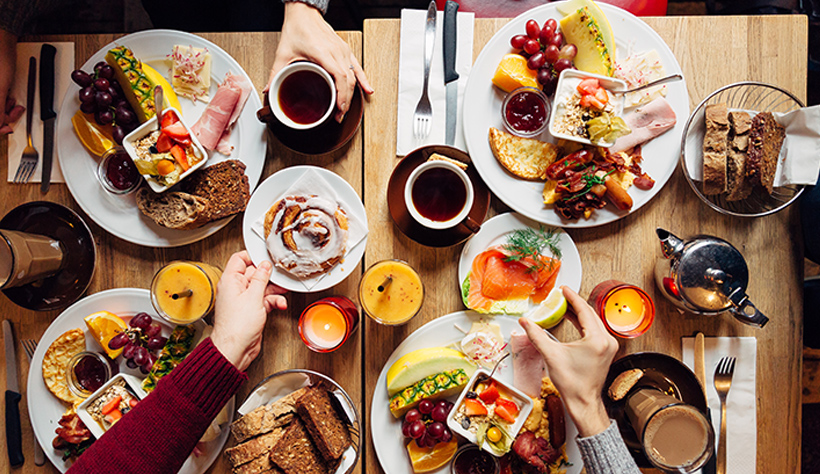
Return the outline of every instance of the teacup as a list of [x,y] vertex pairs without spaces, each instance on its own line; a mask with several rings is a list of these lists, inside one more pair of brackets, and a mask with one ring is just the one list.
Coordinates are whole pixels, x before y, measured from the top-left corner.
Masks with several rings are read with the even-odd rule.
[[297,130],[307,130],[318,126],[325,122],[335,110],[336,96],[335,84],[330,74],[318,64],[306,61],[298,61],[284,67],[274,76],[269,93],[271,110],[278,121],[290,128]]
[[409,213],[419,224],[430,229],[439,230],[450,229],[460,224],[464,225],[473,232],[477,232],[480,228],[479,224],[469,216],[474,200],[474,188],[467,173],[455,164],[444,160],[432,160],[420,164],[410,175],[405,183],[404,196],[406,206]]

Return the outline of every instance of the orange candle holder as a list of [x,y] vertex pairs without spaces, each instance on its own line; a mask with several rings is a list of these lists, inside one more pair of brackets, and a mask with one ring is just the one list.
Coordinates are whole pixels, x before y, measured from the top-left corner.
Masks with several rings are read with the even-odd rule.
[[610,333],[618,337],[627,338],[634,338],[644,334],[653,323],[655,315],[655,308],[653,300],[645,291],[638,287],[616,280],[607,280],[597,285],[590,295],[588,301],[600,317]]
[[316,352],[323,353],[331,352],[341,347],[357,328],[359,323],[359,313],[357,307],[349,298],[342,296],[330,296],[317,301],[307,306],[301,314],[298,325],[299,334],[306,347]]

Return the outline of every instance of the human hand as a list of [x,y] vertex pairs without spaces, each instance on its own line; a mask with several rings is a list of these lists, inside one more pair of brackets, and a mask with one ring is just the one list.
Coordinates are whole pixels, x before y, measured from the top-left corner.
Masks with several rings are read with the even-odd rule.
[[286,291],[270,283],[271,263],[266,261],[261,263],[258,268],[254,266],[246,250],[232,255],[217,286],[217,294],[215,306],[214,327],[211,337],[213,343],[228,360],[240,371],[244,371],[259,354],[264,327],[268,313],[275,309],[283,310],[287,308],[287,301],[283,295]]
[[22,115],[25,110],[23,106],[17,105],[15,100],[9,94],[15,73],[17,37],[4,30],[0,29],[0,64],[4,65],[0,69],[0,135],[11,133],[12,129],[10,125],[17,121]]
[[602,389],[612,360],[619,347],[615,338],[608,333],[601,320],[594,311],[579,295],[565,285],[561,290],[576,314],[569,313],[565,316],[578,330],[583,335],[581,339],[567,343],[560,343],[548,338],[541,327],[524,318],[520,318],[519,322],[532,342],[544,358],[551,379],[558,390],[570,415],[577,426],[580,436],[587,437],[600,433],[609,426],[610,422],[601,398]]
[[304,59],[317,63],[327,70],[334,79],[337,95],[337,109],[334,116],[337,122],[341,122],[349,108],[357,81],[361,84],[363,91],[368,94],[372,94],[374,90],[369,83],[358,61],[348,46],[325,20],[319,10],[309,5],[297,1],[285,2],[285,14],[280,41],[276,53],[269,80],[265,90],[269,90],[273,78],[279,70],[295,60]]

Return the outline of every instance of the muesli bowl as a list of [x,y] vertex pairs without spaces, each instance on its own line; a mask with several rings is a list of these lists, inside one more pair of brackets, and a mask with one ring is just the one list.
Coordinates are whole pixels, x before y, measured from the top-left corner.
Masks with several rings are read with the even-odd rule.
[[805,107],[801,100],[792,94],[774,85],[756,82],[737,82],[723,87],[711,93],[697,106],[688,119],[682,135],[680,163],[685,176],[694,193],[710,207],[722,214],[743,217],[760,217],[775,213],[789,206],[801,195],[804,189],[804,185],[791,185],[775,187],[770,195],[758,192],[754,192],[746,198],[738,201],[727,201],[725,193],[714,195],[705,195],[702,191],[701,169],[703,165],[703,151],[702,147],[705,131],[704,119],[706,105],[725,103],[729,111],[742,110],[751,114],[759,112],[786,113]]

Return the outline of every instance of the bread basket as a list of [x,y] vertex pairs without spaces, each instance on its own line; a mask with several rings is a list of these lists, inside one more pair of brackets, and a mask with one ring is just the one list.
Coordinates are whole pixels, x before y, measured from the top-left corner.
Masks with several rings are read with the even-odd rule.
[[680,163],[686,178],[696,195],[714,210],[726,215],[746,217],[760,217],[775,213],[787,207],[797,199],[803,191],[804,185],[791,185],[775,187],[771,195],[755,191],[745,199],[737,201],[727,201],[725,194],[705,196],[702,191],[702,182],[695,178],[695,166],[702,166],[702,146],[704,130],[704,112],[707,105],[718,103],[726,103],[729,110],[744,110],[750,112],[786,113],[804,107],[802,101],[792,94],[774,85],[756,82],[739,82],[722,87],[708,95],[696,108],[687,121],[682,137]]

